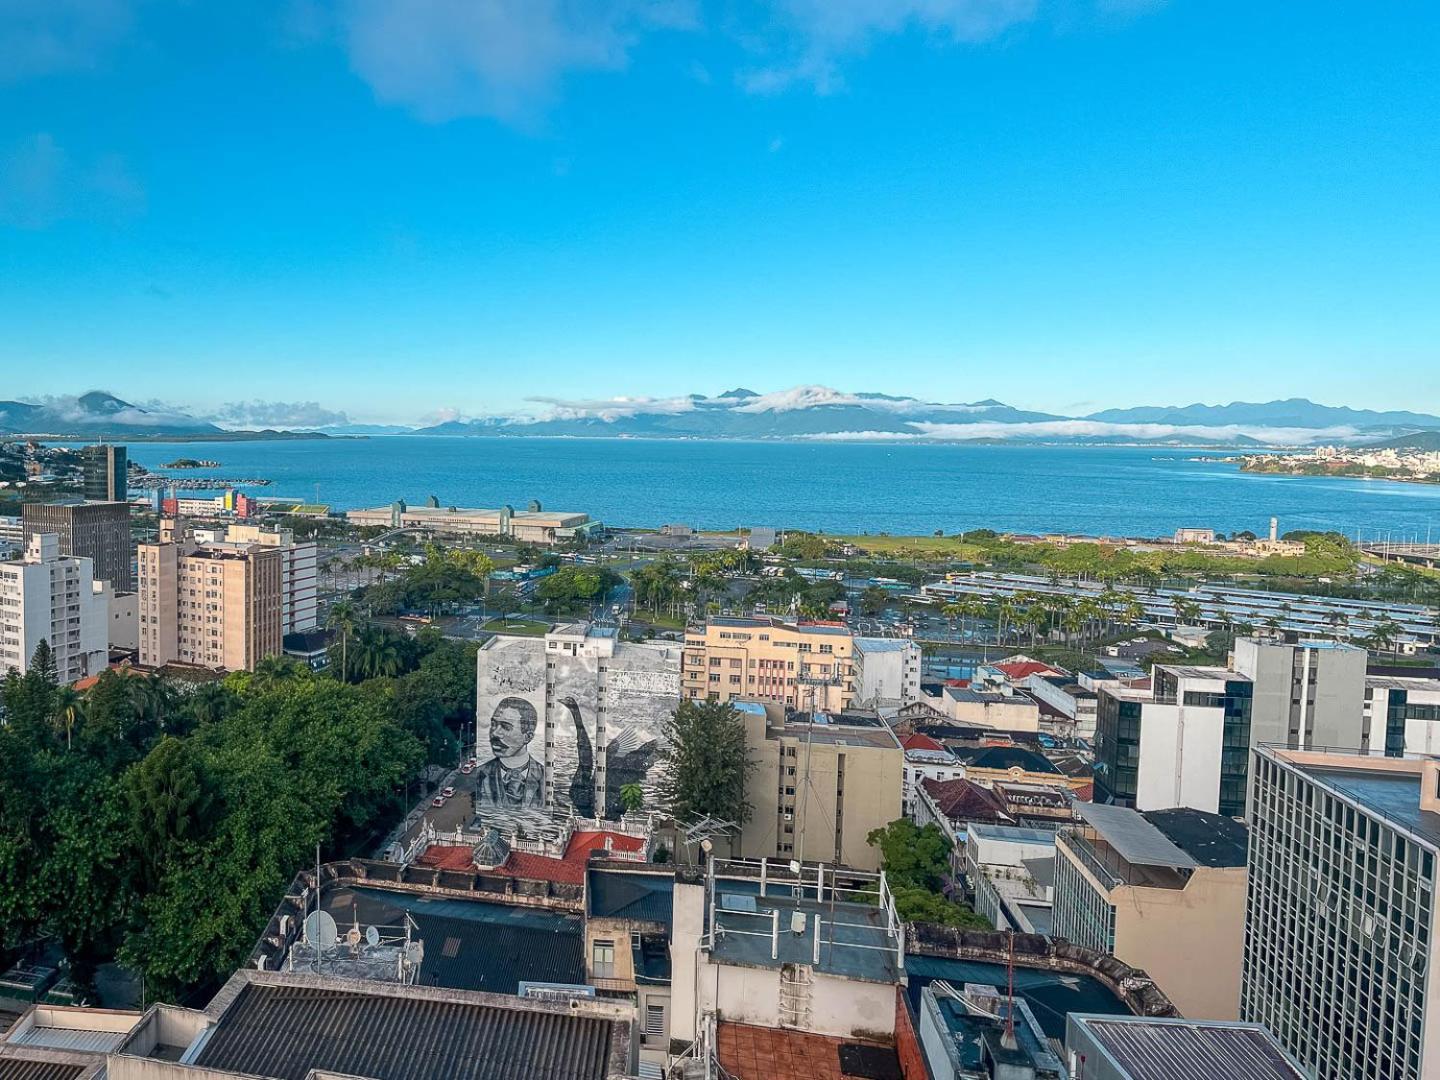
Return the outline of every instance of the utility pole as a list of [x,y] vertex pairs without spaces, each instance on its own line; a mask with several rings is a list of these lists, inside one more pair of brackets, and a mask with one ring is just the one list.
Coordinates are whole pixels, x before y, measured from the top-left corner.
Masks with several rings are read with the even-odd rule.
[[815,701],[817,688],[826,688],[825,699],[828,707],[828,688],[834,686],[843,686],[845,677],[841,672],[841,657],[833,657],[832,673],[823,675],[807,674],[805,670],[805,661],[800,661],[801,668],[796,680],[796,685],[808,687],[810,700],[810,722],[807,726],[806,749],[802,781],[804,794],[799,809],[799,824],[795,854],[803,863],[804,843],[808,806],[813,790],[810,768],[815,720]]

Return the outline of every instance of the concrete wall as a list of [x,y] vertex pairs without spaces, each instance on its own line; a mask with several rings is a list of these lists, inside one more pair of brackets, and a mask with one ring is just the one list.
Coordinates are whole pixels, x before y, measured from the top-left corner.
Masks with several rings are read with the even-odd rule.
[[1119,887],[1110,896],[1115,908],[1115,957],[1148,973],[1186,1018],[1230,1020],[1238,1019],[1244,932],[1247,872],[1244,867],[1197,869],[1184,890]]
[[1135,806],[1141,811],[1185,807],[1218,813],[1224,714],[1222,707],[1167,705],[1147,702],[1144,706],[1140,728],[1139,765]]
[[[859,982],[815,972],[813,976],[810,1020],[803,1030],[843,1038],[865,1035],[892,1036],[895,1022],[895,988],[892,984]],[[780,1027],[780,994],[781,974],[778,969],[715,965],[705,958],[698,979],[701,1009],[716,1009],[721,1020],[770,1027]]]

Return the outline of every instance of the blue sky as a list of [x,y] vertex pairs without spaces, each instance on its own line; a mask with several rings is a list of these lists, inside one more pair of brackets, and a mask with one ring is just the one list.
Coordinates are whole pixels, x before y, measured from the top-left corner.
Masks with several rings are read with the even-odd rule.
[[531,396],[668,395],[813,383],[956,402],[989,398],[1070,415],[1112,406],[1305,396],[1333,404],[1440,411],[1440,7],[1425,3],[1228,0],[660,0],[359,0],[222,4],[111,0],[0,0],[0,398],[75,393],[96,387],[218,414],[295,422],[330,411],[379,422],[540,409]]

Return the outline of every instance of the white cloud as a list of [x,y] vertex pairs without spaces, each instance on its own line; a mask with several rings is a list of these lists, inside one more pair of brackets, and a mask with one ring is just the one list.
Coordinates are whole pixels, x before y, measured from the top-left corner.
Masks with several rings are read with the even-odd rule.
[[965,413],[982,413],[1006,406],[1000,405],[930,403],[903,397],[868,397],[844,392],[820,385],[804,385],[741,400],[732,410],[744,413],[784,412],[822,406],[847,406],[860,407],[879,412],[902,414],[918,412],[931,413],[938,411]]
[[239,428],[310,428],[350,423],[346,412],[324,408],[316,402],[273,402],[258,400],[233,402],[221,405],[209,419],[223,426]]
[[340,17],[352,66],[372,87],[380,100],[406,106],[423,119],[437,122],[464,116],[487,116],[522,125],[534,123],[554,98],[565,75],[577,71],[612,71],[625,68],[631,48],[641,33],[659,28],[685,28],[694,25],[695,10],[684,0],[354,0],[347,0]]
[[978,43],[992,40],[1012,27],[1036,18],[1040,0],[783,0],[777,5],[776,22],[782,29],[779,42],[770,47],[780,58],[739,74],[740,85],[750,93],[765,94],[781,92],[798,83],[810,84],[821,94],[835,92],[844,85],[839,65],[845,58],[865,53],[877,37],[917,29],[940,40],[956,43]]
[[597,419],[608,422],[640,415],[675,415],[695,411],[695,402],[689,398],[618,397],[605,399],[565,399],[549,397],[532,397],[525,400],[550,406],[540,419]]
[[94,68],[107,49],[125,36],[131,25],[130,4],[122,0],[0,0],[0,84],[56,73]]

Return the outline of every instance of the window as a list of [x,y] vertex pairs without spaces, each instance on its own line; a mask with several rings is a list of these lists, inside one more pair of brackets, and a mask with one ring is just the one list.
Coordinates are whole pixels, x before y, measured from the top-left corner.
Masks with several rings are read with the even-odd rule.
[[615,978],[615,944],[613,939],[597,939],[593,942],[592,955],[592,975],[597,978]]
[[644,1027],[644,1036],[648,1038],[663,1038],[665,1033],[665,1005],[659,1004],[647,1003]]

